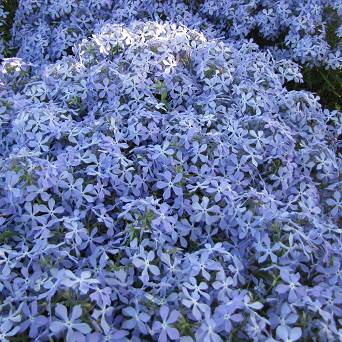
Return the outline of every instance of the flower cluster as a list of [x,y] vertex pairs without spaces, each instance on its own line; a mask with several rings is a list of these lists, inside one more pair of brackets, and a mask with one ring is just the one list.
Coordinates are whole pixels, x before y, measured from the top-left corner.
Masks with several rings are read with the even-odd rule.
[[0,1],[0,59],[4,56],[2,55],[5,48],[4,32],[4,28],[6,23],[6,19],[8,14],[8,12],[6,12],[2,3]]
[[252,37],[257,37],[268,48],[272,49],[275,56],[286,57],[298,62],[312,66],[323,65],[327,68],[336,69],[341,67],[342,63],[341,43],[342,33],[342,9],[341,0],[277,0],[273,1],[267,0],[231,0],[227,1],[205,0],[201,9],[202,13],[211,18],[225,31],[228,37],[238,39]]
[[214,35],[213,25],[208,23],[206,19],[190,11],[190,8],[181,2],[153,0],[136,0],[132,1],[120,0],[82,0],[78,1],[70,0],[59,1],[49,0],[38,0],[34,1],[28,0],[21,0],[16,15],[13,32],[14,40],[14,46],[19,49],[17,56],[21,57],[28,61],[38,62],[42,60],[55,61],[62,56],[73,54],[73,47],[81,42],[83,38],[90,37],[104,22],[109,20],[113,23],[128,23],[133,19],[158,21],[167,19],[179,23],[186,23],[187,27],[200,29],[205,27],[209,36]]
[[[299,66],[286,59],[274,59],[270,52],[262,52],[251,40],[236,44],[208,38],[202,33],[171,22],[133,21],[129,23],[103,23],[94,28],[91,37],[73,45],[73,55],[58,56],[55,50],[66,51],[56,39],[56,45],[47,41],[46,50],[36,51],[58,61],[38,65],[17,58],[5,59],[0,70],[0,296],[1,300],[0,335],[5,342],[13,336],[26,336],[36,341],[64,338],[68,341],[199,341],[218,342],[227,340],[282,341],[312,340],[335,341],[341,338],[342,303],[341,234],[339,216],[341,207],[340,156],[341,113],[322,109],[315,95],[304,91],[288,91],[284,85],[288,80],[302,81]],[[63,11],[69,14],[75,1],[54,1],[60,8],[51,22],[59,33],[58,19]],[[22,1],[21,11],[34,12],[40,1]],[[30,38],[24,35],[22,53],[30,53]],[[91,0],[88,5],[100,10],[105,2]]]
[[70,0],[57,1],[51,0],[21,0],[17,12],[13,33],[15,46],[20,49],[18,56],[34,61],[46,59],[55,61],[62,55],[71,54],[73,46],[85,37],[90,37],[96,28],[106,20],[118,23],[128,22],[133,19],[146,20],[168,20],[173,22],[186,24],[187,28],[195,28],[205,33],[208,38],[219,37],[232,40],[256,39],[278,59],[287,58],[300,63],[312,66],[322,65],[330,69],[340,68],[342,63],[341,45],[342,31],[342,8],[340,0],[231,0],[227,1],[217,0],[184,1],[166,0],[130,0],[82,0],[78,1]]

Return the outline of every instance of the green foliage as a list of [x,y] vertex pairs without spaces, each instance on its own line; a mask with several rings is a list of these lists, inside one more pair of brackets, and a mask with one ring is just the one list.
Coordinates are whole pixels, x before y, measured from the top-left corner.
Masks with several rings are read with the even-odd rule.
[[[327,70],[322,67],[315,67],[315,68],[304,65],[302,65],[302,72],[304,79],[304,83],[289,82],[287,85],[289,90],[306,90],[315,93],[320,97],[322,106],[331,110],[342,110],[342,69],[334,70]],[[341,47],[342,43],[341,39],[336,36],[336,29],[341,25],[339,17],[335,10],[331,8],[327,8],[325,12],[325,19],[328,24],[327,26],[326,39],[328,43],[332,48]],[[276,45],[281,48],[284,47],[283,44],[287,31],[285,31],[274,41],[263,38],[258,30],[254,29],[248,37],[252,39],[261,47],[266,47],[269,45]]]
[[304,83],[302,84],[291,82],[288,83],[288,89],[293,90],[305,90],[310,91],[316,94],[320,97],[320,102],[322,106],[329,109],[333,109],[342,110],[342,70],[326,70],[323,68],[309,68],[304,65],[302,71],[304,78]]
[[[320,97],[321,101],[320,101],[323,106],[329,109],[333,109],[342,110],[342,69],[332,70],[325,70],[323,67],[311,68],[304,66],[302,71],[304,78],[304,85],[295,85],[294,89],[300,88],[298,90],[304,89],[315,93]],[[340,25],[340,19],[335,9],[328,8],[325,13],[328,24],[327,27],[326,38],[329,45],[334,48],[339,46],[342,47],[342,40],[336,36],[336,30]]]
[[339,45],[341,45],[341,39],[336,36],[336,30],[340,25],[340,19],[338,14],[336,10],[330,7],[328,7],[325,11],[325,20],[328,22],[326,34],[326,38],[328,43],[331,47],[335,48]]
[[13,231],[7,229],[0,233],[0,242],[1,244],[5,243],[15,235]]
[[[5,41],[9,41],[11,37],[11,31],[14,21],[16,10],[18,6],[18,0],[3,0],[2,4],[6,12],[8,12],[8,15],[6,19],[6,23],[3,29],[3,33],[4,39]],[[9,48],[4,51],[5,58],[6,57],[11,57],[15,55],[15,49]]]
[[194,323],[188,320],[185,316],[181,315],[177,321],[175,325],[175,326],[183,336],[193,336],[193,333]]
[[157,96],[162,103],[164,104],[166,109],[170,108],[169,107],[168,96],[168,90],[164,82],[162,81],[158,81],[156,85],[156,89],[158,93]]

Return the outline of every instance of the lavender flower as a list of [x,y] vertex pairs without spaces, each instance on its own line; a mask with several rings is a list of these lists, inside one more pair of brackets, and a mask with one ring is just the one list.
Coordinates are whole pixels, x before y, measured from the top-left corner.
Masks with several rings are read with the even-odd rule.
[[55,315],[62,320],[55,320],[50,324],[50,329],[54,334],[58,334],[62,332],[66,331],[66,341],[76,341],[76,332],[81,332],[79,333],[85,334],[90,333],[91,329],[89,325],[85,323],[82,323],[79,319],[82,314],[82,308],[78,305],[74,306],[69,317],[67,309],[63,304],[57,304],[55,310]]
[[170,312],[170,310],[168,306],[162,306],[159,312],[161,317],[162,321],[155,321],[153,324],[153,330],[159,332],[158,342],[165,342],[169,339],[174,340],[178,340],[180,336],[178,330],[170,325],[174,323],[178,320],[179,315],[179,311],[174,310]]

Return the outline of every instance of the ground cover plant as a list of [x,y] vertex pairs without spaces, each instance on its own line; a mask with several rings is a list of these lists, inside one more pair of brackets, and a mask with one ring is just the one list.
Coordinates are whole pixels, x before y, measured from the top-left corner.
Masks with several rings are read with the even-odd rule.
[[[332,1],[228,1],[59,1],[21,0],[15,13],[3,4],[3,18],[14,17],[12,29],[3,33],[4,58],[0,70],[0,341],[268,341],[337,341],[342,339],[342,302],[340,137],[341,133],[340,92],[339,3]],[[303,18],[310,19],[315,30],[292,31]],[[299,58],[297,46],[320,44],[322,53],[315,55],[303,47]],[[326,102],[310,91],[321,83],[325,85]],[[336,43],[326,37],[327,26]],[[324,74],[319,80],[313,78],[313,72]],[[294,35],[299,39],[287,45]]]

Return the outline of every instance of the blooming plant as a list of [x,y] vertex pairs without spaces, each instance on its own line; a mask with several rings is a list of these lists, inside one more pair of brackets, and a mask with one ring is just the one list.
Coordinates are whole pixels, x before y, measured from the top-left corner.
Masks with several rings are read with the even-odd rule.
[[0,58],[4,57],[3,56],[3,52],[5,48],[4,32],[4,28],[6,23],[6,19],[8,15],[8,13],[5,9],[2,3],[0,3]]
[[342,59],[341,49],[342,27],[342,8],[340,0],[279,0],[275,1],[265,0],[193,0],[189,1],[169,0],[136,0],[132,1],[117,0],[82,0],[78,1],[66,0],[61,1],[43,0],[21,0],[16,15],[14,34],[14,45],[19,48],[19,55],[32,60],[45,59],[54,60],[66,54],[70,54],[74,44],[93,33],[95,28],[105,20],[110,20],[117,23],[128,22],[133,18],[143,20],[149,19],[158,20],[168,20],[179,23],[186,23],[187,27],[199,29],[209,37],[224,37],[237,40],[253,38],[261,42],[263,46],[271,50],[275,58],[280,59],[285,57],[298,62],[312,66],[322,65],[329,69],[336,69],[341,67]]
[[274,49],[275,56],[286,57],[296,61],[313,66],[323,65],[327,68],[337,69],[341,67],[342,59],[341,49],[342,27],[342,7],[340,1],[330,0],[277,0],[273,1],[267,0],[238,0],[228,1],[204,0],[200,11],[216,22],[229,37],[240,38],[256,37],[269,48]]
[[[302,82],[300,67],[285,54],[281,57],[249,40],[220,39],[226,33],[213,1],[205,2],[189,27],[182,24],[196,6],[195,2],[115,1],[23,1],[19,4],[14,27],[19,56],[2,60],[0,74],[0,340],[15,338],[45,341],[62,339],[67,341],[296,341],[300,340],[337,341],[341,338],[342,306],[341,233],[340,222],[341,112],[322,109],[317,97],[311,92],[288,90],[287,81]],[[298,8],[284,5],[290,18]]]

